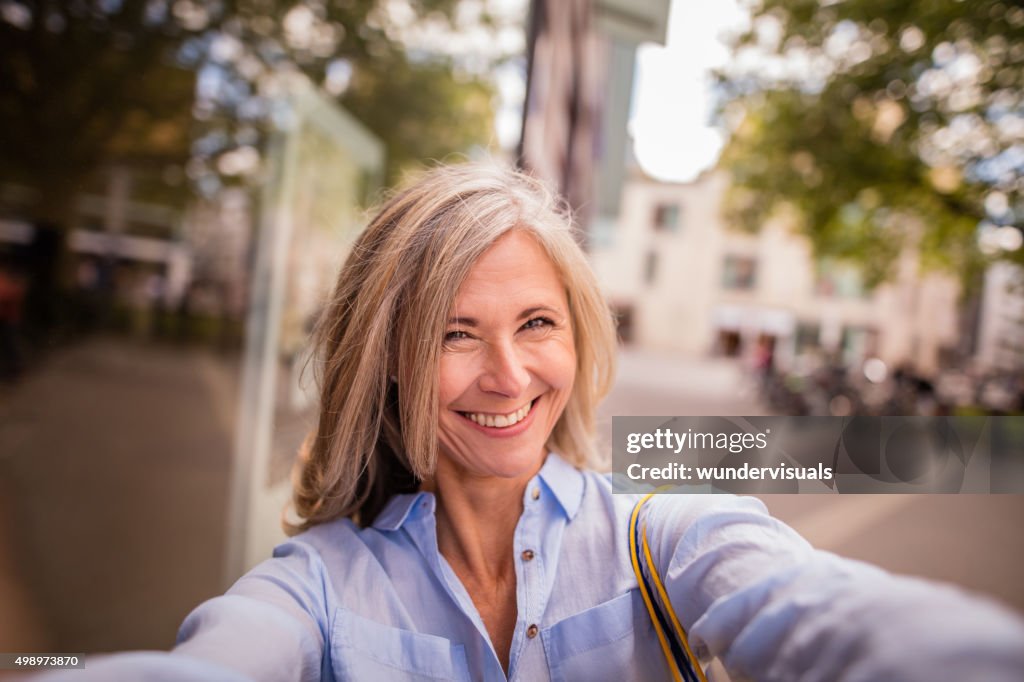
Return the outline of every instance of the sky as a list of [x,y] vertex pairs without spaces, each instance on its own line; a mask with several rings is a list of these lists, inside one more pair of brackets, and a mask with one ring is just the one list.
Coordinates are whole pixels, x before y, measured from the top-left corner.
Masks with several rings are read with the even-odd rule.
[[634,154],[641,168],[656,179],[674,182],[690,181],[717,161],[724,142],[721,132],[709,123],[714,104],[711,93],[712,70],[728,61],[729,51],[718,37],[725,31],[744,27],[750,20],[735,0],[672,0],[666,45],[644,44],[638,49],[635,88],[629,130],[634,142]]

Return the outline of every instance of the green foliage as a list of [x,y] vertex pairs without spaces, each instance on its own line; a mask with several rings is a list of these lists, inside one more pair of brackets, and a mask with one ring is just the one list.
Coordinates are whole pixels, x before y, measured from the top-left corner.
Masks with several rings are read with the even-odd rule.
[[351,86],[341,100],[343,105],[384,141],[389,162],[388,183],[396,181],[402,171],[425,161],[441,159],[452,153],[469,151],[474,145],[486,145],[492,136],[493,113],[491,104],[494,94],[490,85],[477,79],[461,81],[457,79],[450,64],[440,61],[414,64],[400,58],[390,60],[380,59],[368,64],[355,75]]
[[[488,144],[491,137],[493,86],[482,76],[464,74],[454,58],[405,44],[410,29],[429,25],[436,31],[455,31],[460,0],[408,0],[408,16],[392,14],[383,0],[356,0],[325,2],[317,0],[236,0],[208,44],[198,51],[207,75],[216,75],[220,85],[211,92],[200,90],[199,115],[202,141],[199,156],[209,160],[205,167],[211,177],[217,156],[237,146],[252,145],[266,114],[268,79],[276,70],[298,68],[315,83],[321,84],[386,144],[389,179],[393,180],[409,164]],[[337,82],[332,82],[332,73],[347,74]],[[485,26],[491,18],[484,14],[477,22]]]
[[42,216],[59,220],[88,174],[112,157],[134,155],[136,160],[158,158],[182,161],[188,154],[188,127],[195,74],[176,65],[173,51],[191,32],[172,22],[143,20],[145,2],[125,0],[118,11],[104,11],[97,2],[4,2],[0,38],[0,174],[39,189]]
[[[260,149],[267,132],[275,72],[300,70],[315,83],[329,85],[344,105],[386,142],[391,177],[409,162],[463,151],[490,140],[492,87],[483,77],[461,75],[451,57],[411,52],[403,40],[403,32],[423,21],[451,28],[458,0],[409,0],[410,15],[397,20],[376,0],[0,0],[0,180],[14,180],[39,189],[38,214],[58,221],[98,170],[115,163],[152,166],[158,176],[189,177],[200,190],[210,193],[225,182],[246,181],[245,172],[226,170],[221,157],[240,148]],[[348,86],[327,76],[340,72],[351,73]]]
[[1021,227],[1024,222],[1024,8],[995,0],[908,0],[896,3],[885,0],[764,0],[754,7],[752,29],[733,42],[736,56],[756,54],[754,69],[731,68],[718,75],[725,102],[721,111],[735,126],[722,161],[735,180],[725,210],[739,224],[755,230],[783,206],[811,239],[819,255],[858,262],[871,285],[890,277],[895,258],[906,243],[918,245],[925,265],[949,268],[970,284],[988,257],[1008,257],[1024,262],[1024,249],[1002,249],[979,237],[1001,225]]

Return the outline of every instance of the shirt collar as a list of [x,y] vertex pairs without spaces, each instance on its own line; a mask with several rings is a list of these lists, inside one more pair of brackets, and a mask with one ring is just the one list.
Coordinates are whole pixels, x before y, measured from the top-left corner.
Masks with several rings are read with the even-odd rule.
[[435,509],[436,501],[433,494],[429,492],[420,492],[416,493],[394,495],[388,502],[385,507],[377,516],[371,526],[377,529],[387,531],[395,531],[402,527],[408,518],[420,509],[433,513]]
[[[584,476],[582,472],[555,453],[550,453],[540,471],[538,477],[544,485],[553,495],[570,521],[574,518],[581,505],[584,492]],[[526,495],[531,495],[529,486]]]
[[[554,497],[569,520],[573,519],[581,506],[584,489],[584,477],[582,472],[554,453],[550,453],[536,478]],[[436,508],[436,500],[433,494],[429,492],[394,495],[372,523],[372,527],[385,531],[395,531],[402,527],[409,518],[417,516],[422,512],[433,514]],[[532,480],[525,491],[528,498],[535,484]]]

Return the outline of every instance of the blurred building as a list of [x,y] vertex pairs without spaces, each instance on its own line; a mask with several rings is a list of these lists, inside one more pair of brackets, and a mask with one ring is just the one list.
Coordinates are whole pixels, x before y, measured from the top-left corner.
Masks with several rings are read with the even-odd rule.
[[[191,275],[191,255],[184,238],[184,193],[181,188],[168,187],[159,169],[122,164],[110,164],[94,174],[78,194],[66,233],[58,226],[32,220],[32,205],[37,199],[37,190],[14,183],[0,184],[0,251],[13,268],[20,269],[34,286],[41,285],[47,278],[43,272],[60,267],[68,273],[61,278],[69,281],[76,308],[76,322],[91,327],[101,308],[123,311],[130,318],[131,311],[173,306],[183,297]],[[140,318],[127,321],[134,327],[148,327],[150,321]]]
[[670,0],[532,0],[528,34],[528,81],[518,162],[565,197],[573,209],[585,244],[596,233],[607,231],[617,218],[622,184],[626,174],[628,141],[626,130],[632,96],[637,46],[644,42],[665,42]]
[[692,183],[676,184],[655,181],[636,172],[626,182],[617,229],[592,248],[592,262],[618,314],[623,340],[642,347],[677,351],[692,355],[721,355],[754,359],[758,353],[769,352],[776,369],[791,369],[804,357],[838,360],[850,366],[868,357],[878,357],[891,367],[905,365],[927,374],[937,371],[944,353],[958,345],[958,281],[944,274],[920,272],[915,254],[907,251],[899,260],[896,281],[868,292],[854,267],[815,260],[809,240],[790,231],[782,219],[768,224],[757,235],[728,230],[719,210],[728,181],[726,174],[708,172]]
[[12,265],[29,271],[38,243],[49,237],[54,243],[46,258],[59,263],[59,241],[66,240],[67,260],[78,317],[106,308],[128,318],[149,318],[154,311],[241,320],[245,310],[252,227],[252,204],[246,190],[229,187],[210,199],[197,199],[184,189],[181,179],[168,181],[169,172],[116,163],[97,172],[77,198],[69,231],[63,237],[45,234],[58,229],[35,223],[28,217],[35,190],[15,184],[0,185],[0,250]]
[[191,299],[186,303],[198,312],[223,315],[240,321],[246,314],[249,276],[252,258],[255,209],[251,193],[243,187],[226,187],[211,198],[191,202],[186,212],[182,234],[188,247],[191,261],[191,275],[188,290]]
[[1007,262],[1001,262],[993,265],[986,271],[978,334],[977,358],[981,366],[1001,371],[1024,371],[1024,268]]

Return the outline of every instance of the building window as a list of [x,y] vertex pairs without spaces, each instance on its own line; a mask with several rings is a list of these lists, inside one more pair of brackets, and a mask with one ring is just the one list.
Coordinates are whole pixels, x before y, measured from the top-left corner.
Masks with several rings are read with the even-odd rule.
[[727,255],[724,261],[722,283],[723,289],[740,290],[746,290],[753,289],[756,284],[756,262],[753,257],[733,255]]
[[646,255],[644,271],[644,282],[649,285],[653,284],[657,276],[658,258],[658,254],[656,250],[651,250]]
[[799,322],[796,328],[795,339],[796,353],[800,354],[820,347],[820,338],[821,334],[820,325],[813,322]]
[[716,349],[717,353],[726,357],[739,357],[743,348],[742,337],[739,331],[730,329],[719,329],[716,341]]
[[868,328],[859,326],[843,326],[840,341],[840,349],[843,361],[848,364],[854,364],[864,359],[871,344],[872,333]]
[[831,260],[822,260],[817,263],[816,271],[815,292],[817,296],[827,298],[837,298],[858,299],[867,297],[867,291],[863,284],[860,270],[848,264],[838,263]]
[[676,232],[679,226],[680,212],[680,205],[675,203],[660,203],[655,207],[653,220],[654,226],[657,231],[661,231]]
[[634,310],[633,306],[628,304],[618,305],[613,304],[613,314],[615,319],[618,338],[621,344],[628,344],[632,342],[634,338]]

